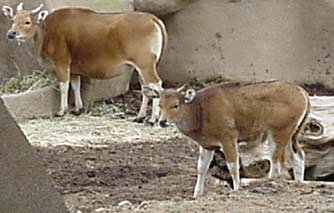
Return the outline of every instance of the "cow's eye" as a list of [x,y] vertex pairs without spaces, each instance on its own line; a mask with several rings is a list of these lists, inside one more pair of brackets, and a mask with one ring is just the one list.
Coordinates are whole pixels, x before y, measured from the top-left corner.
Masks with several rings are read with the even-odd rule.
[[175,104],[173,107],[173,109],[178,109],[179,108],[179,104]]
[[25,23],[26,25],[30,25],[32,23],[30,21],[26,21]]

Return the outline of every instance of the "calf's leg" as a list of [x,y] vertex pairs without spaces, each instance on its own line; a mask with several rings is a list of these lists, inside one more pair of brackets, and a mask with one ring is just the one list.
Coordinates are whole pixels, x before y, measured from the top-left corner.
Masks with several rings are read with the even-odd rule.
[[196,198],[202,195],[203,195],[204,189],[204,185],[207,172],[209,168],[209,166],[213,158],[214,151],[207,150],[200,146],[199,149],[199,157],[197,165],[197,169],[198,173],[197,175],[197,179],[194,191],[194,197]]
[[274,132],[272,133],[272,137],[269,138],[270,142],[274,142],[275,146],[273,153],[272,153],[270,170],[268,175],[270,179],[275,179],[281,176],[281,172],[282,168],[285,164],[285,151],[290,140],[291,130],[287,129],[286,130],[282,130],[278,132]]
[[304,179],[305,161],[305,154],[301,147],[299,146],[298,141],[296,138],[293,138],[289,144],[289,149],[291,161],[291,164],[293,169],[294,175],[294,179],[298,182],[302,182]]
[[238,190],[240,186],[240,176],[239,171],[240,167],[239,162],[239,157],[238,150],[237,139],[233,137],[224,137],[224,138],[222,141],[223,146],[223,150],[226,160],[227,166],[231,175],[233,183],[233,190]]

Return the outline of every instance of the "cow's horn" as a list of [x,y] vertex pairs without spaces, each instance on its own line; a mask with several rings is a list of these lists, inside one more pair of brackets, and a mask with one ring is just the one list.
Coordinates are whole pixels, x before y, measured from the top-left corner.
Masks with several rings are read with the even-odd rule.
[[17,11],[23,10],[23,2],[20,2],[17,7]]
[[34,14],[38,13],[43,7],[44,5],[42,2],[38,7],[32,10],[31,12]]
[[186,84],[183,85],[175,90],[177,90],[177,92],[181,92],[182,91],[186,88]]

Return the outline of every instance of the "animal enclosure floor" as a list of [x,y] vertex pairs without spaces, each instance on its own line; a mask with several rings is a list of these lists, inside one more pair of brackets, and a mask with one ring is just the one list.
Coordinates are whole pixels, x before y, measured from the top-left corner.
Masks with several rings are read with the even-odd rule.
[[36,149],[53,180],[55,188],[62,194],[67,205],[71,212],[193,212],[334,212],[334,187],[319,184],[309,185],[301,185],[281,181],[273,182],[267,181],[244,186],[238,192],[234,192],[224,183],[217,184],[215,179],[209,175],[206,183],[205,196],[197,200],[192,199],[193,188],[196,180],[196,162],[198,154],[198,148],[194,143],[183,137],[173,128],[148,127],[142,124],[133,123],[130,119],[123,119],[115,118],[111,115],[94,116],[90,115],[82,115],[78,117],[68,115],[64,118],[31,120],[20,125],[30,142]]

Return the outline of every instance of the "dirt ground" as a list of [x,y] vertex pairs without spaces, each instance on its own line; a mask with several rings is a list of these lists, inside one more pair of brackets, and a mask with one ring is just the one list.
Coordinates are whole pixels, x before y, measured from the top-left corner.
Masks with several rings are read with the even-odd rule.
[[[132,110],[123,111],[125,108],[132,109],[130,105],[124,108],[123,103],[133,99],[130,93],[117,99],[101,102],[88,114],[77,117],[69,114],[63,118],[49,118],[32,120],[19,124],[31,143],[36,149],[53,180],[55,188],[62,194],[70,212],[162,212],[328,212],[334,212],[334,186],[328,186],[323,184],[299,185],[293,182],[279,181],[265,181],[242,186],[241,190],[237,192],[232,191],[226,182],[217,183],[217,179],[208,174],[204,197],[196,200],[192,198],[193,189],[196,179],[196,164],[198,153],[198,148],[196,144],[184,137],[173,127],[161,128],[157,126],[153,127],[132,122],[136,107]],[[132,102],[131,105],[139,105]]]

